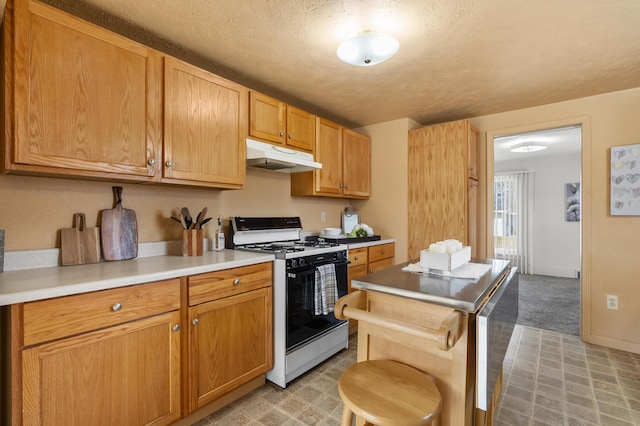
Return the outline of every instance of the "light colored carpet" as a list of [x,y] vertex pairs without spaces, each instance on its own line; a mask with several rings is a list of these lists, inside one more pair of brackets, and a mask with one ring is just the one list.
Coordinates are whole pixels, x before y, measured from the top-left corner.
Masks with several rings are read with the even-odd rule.
[[537,275],[519,274],[519,313],[518,324],[578,336],[580,335],[580,279],[565,278]]

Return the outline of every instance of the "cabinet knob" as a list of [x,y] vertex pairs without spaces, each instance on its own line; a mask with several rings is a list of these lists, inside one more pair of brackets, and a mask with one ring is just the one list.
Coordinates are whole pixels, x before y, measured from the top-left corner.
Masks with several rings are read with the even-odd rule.
[[355,256],[355,260],[359,260],[359,257],[357,256]]
[[291,133],[288,135],[289,139],[293,139],[293,134]]
[[339,188],[343,188],[344,187],[343,184],[339,184]]
[[285,132],[281,131],[279,134],[280,137],[281,135],[281,137],[285,135]]
[[166,163],[166,167],[172,167],[172,165],[173,165],[171,161],[167,161]]
[[381,252],[384,256],[385,253],[385,250],[383,250],[385,249],[381,250]]
[[196,326],[199,324],[199,320],[200,319],[197,318],[193,319],[192,323],[195,327]]
[[120,311],[122,307],[121,303],[116,302],[112,307],[112,310],[115,312]]
[[348,189],[348,185],[345,184],[344,187],[346,189]]
[[369,272],[370,274],[373,273],[373,269],[370,269]]
[[156,160],[154,158],[150,158],[148,161],[148,164],[152,166],[156,164]]
[[175,324],[172,329],[173,329],[174,332],[176,332],[180,330],[180,326],[179,324]]
[[240,279],[238,278],[236,278],[233,282],[234,285],[236,285],[240,284]]

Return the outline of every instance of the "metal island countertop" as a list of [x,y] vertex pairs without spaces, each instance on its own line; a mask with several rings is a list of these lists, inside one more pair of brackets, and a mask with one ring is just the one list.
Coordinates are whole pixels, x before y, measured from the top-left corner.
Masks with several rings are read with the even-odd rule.
[[401,269],[412,263],[420,262],[416,260],[400,264],[387,269],[352,280],[352,287],[358,289],[376,291],[450,307],[469,312],[476,312],[483,300],[499,282],[510,264],[508,260],[477,258],[472,258],[470,262],[488,264],[492,267],[479,279],[456,278],[429,273],[421,273],[404,271]]

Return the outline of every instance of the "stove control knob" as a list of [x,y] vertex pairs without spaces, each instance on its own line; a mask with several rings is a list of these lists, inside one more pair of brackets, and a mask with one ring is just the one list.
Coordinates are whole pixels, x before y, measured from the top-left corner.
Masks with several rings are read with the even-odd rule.
[[291,267],[293,268],[297,268],[298,264],[298,263],[297,259],[292,259],[291,262]]
[[299,260],[299,265],[302,267],[306,265],[306,263],[305,259],[301,258]]

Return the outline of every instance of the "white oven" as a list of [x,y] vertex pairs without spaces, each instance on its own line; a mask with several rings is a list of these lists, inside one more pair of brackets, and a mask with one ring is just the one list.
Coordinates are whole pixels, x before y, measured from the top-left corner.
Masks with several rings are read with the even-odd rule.
[[289,382],[335,354],[348,347],[348,321],[336,319],[332,310],[323,312],[317,308],[316,269],[329,265],[335,277],[335,294],[331,294],[336,300],[347,294],[348,272],[347,246],[325,241],[300,241],[300,232],[302,228],[299,218],[256,218],[234,217],[231,221],[231,249],[270,252],[275,253],[273,284],[273,295],[274,361],[273,369],[267,372],[266,378],[284,389]]

